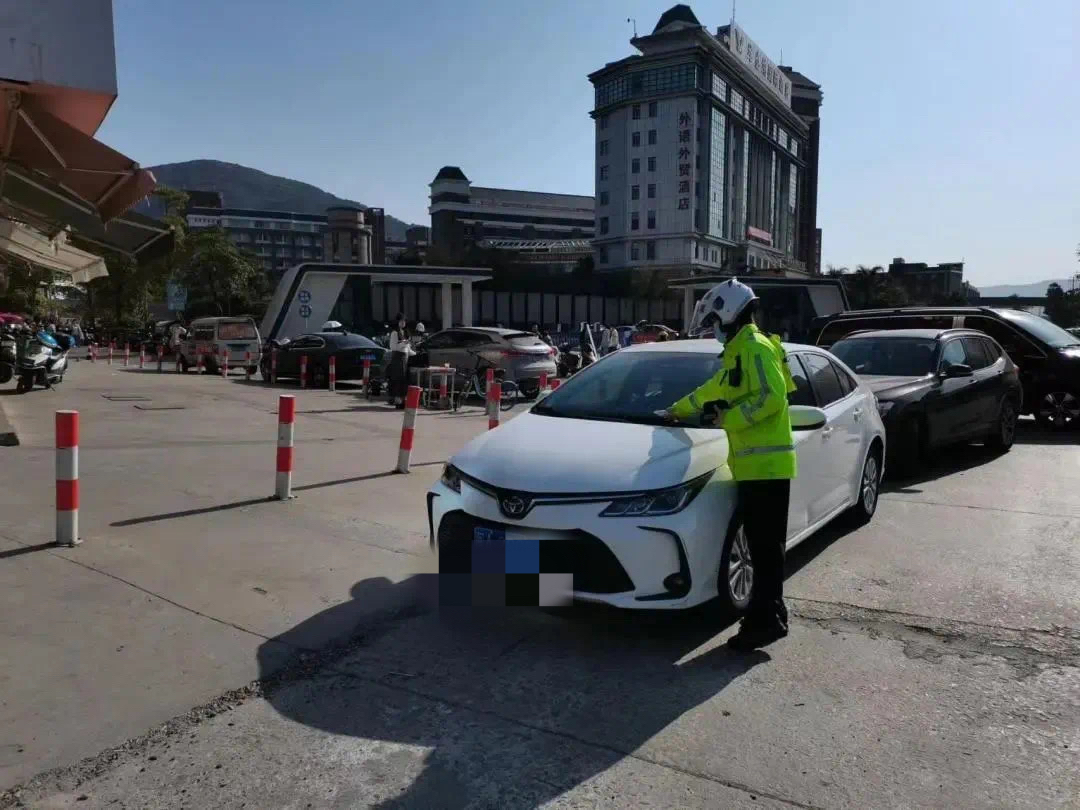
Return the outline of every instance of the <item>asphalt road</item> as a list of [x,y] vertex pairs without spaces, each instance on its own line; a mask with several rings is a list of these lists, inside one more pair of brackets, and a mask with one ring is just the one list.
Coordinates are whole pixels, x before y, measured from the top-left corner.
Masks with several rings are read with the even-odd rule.
[[[478,427],[448,419],[426,458],[434,463],[415,477],[347,483],[367,457],[392,450],[395,417],[313,404],[303,410],[328,412],[308,435],[323,448],[308,479],[327,484],[270,516],[256,506],[118,526],[127,519],[165,514],[180,499],[140,482],[139,470],[170,457],[186,500],[208,509],[221,480],[233,481],[218,501],[243,501],[235,476],[266,450],[245,421],[273,395],[226,383],[138,380],[154,398],[187,402],[187,411],[157,414],[158,430],[125,430],[120,419],[87,440],[100,448],[106,517],[88,518],[96,544],[49,557],[68,568],[72,558],[145,589],[148,611],[162,598],[200,615],[175,633],[189,655],[203,643],[216,666],[179,662],[146,640],[139,676],[160,686],[116,695],[87,686],[82,700],[28,696],[29,673],[8,682],[35,710],[11,713],[12,689],[3,690],[0,719],[27,727],[45,712],[51,734],[70,732],[80,745],[60,751],[41,745],[40,768],[18,767],[22,787],[0,798],[0,807],[391,807],[409,808],[762,807],[1077,807],[1080,787],[1080,461],[1076,436],[1058,440],[1024,422],[1016,448],[1001,458],[974,447],[951,451],[921,477],[889,485],[872,524],[858,530],[830,527],[790,554],[787,590],[793,615],[791,636],[752,656],[731,655],[722,644],[731,632],[699,615],[620,614],[607,611],[434,610],[423,566],[394,566],[424,542],[421,494],[441,459]],[[23,399],[2,401],[25,439],[17,457],[31,480],[47,462],[48,418]],[[40,555],[0,559],[5,615],[29,580],[49,582]],[[3,652],[38,637],[37,671],[48,673],[62,641],[39,642],[47,627],[27,619],[22,632],[1,638]],[[69,395],[107,420],[117,409],[100,405],[101,370]],[[18,551],[39,523],[14,521],[0,509],[0,531]],[[247,566],[278,603],[229,588]],[[92,718],[129,713],[132,720],[105,733],[81,728]],[[94,658],[102,676],[125,679],[123,664]],[[0,466],[0,483],[8,493],[22,485]],[[273,537],[303,531],[305,549]],[[106,494],[129,486],[135,504]],[[194,544],[196,561],[176,550],[184,540]],[[247,640],[240,644],[223,634],[222,621]],[[224,549],[221,532],[240,538],[236,549]],[[69,574],[56,574],[55,589],[71,588]],[[153,640],[154,621],[134,635]],[[4,576],[13,560],[31,567]],[[77,593],[99,599],[88,582]],[[60,596],[38,590],[41,604]]]

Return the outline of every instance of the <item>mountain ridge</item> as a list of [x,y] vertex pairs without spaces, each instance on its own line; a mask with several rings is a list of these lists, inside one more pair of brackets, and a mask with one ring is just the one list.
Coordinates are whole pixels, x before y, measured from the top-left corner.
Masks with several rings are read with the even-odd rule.
[[[366,209],[372,207],[360,202],[339,197],[312,184],[273,174],[239,164],[209,159],[196,159],[148,167],[160,184],[177,189],[222,192],[224,207],[257,209],[323,215],[328,207],[339,205],[351,205]],[[386,236],[388,240],[401,241],[405,240],[405,230],[412,225],[386,213]]]
[[1048,279],[1044,281],[1016,284],[990,285],[985,287],[977,286],[981,296],[992,297],[1009,297],[1015,295],[1021,297],[1045,297],[1048,286],[1053,283],[1058,283],[1066,292],[1072,288],[1073,280],[1067,279]]

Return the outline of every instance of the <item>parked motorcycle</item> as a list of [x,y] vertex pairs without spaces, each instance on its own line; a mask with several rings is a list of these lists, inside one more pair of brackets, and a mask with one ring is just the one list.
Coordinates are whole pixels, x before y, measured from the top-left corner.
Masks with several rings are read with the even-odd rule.
[[581,357],[579,353],[571,348],[570,343],[563,343],[558,348],[559,353],[556,360],[558,377],[563,378],[568,377],[577,371],[580,366]]
[[16,392],[20,394],[28,392],[36,385],[48,388],[61,382],[67,367],[67,352],[53,336],[42,330],[28,340],[22,354],[18,359],[16,372],[18,376]]
[[12,329],[4,328],[0,333],[0,385],[9,382],[14,375],[17,361],[16,338]]

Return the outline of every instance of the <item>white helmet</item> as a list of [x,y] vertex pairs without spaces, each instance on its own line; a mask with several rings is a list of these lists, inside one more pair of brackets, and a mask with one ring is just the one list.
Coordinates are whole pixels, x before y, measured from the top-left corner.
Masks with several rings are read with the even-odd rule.
[[322,329],[323,332],[334,331],[338,330],[342,328],[342,323],[338,321],[334,320],[329,320],[323,324]]
[[735,279],[730,279],[709,290],[701,300],[697,303],[689,329],[688,334],[695,335],[718,326],[730,326],[749,304],[758,299],[751,288]]
[[424,334],[426,330],[424,324],[421,322],[417,322],[416,326],[414,331],[418,334]]

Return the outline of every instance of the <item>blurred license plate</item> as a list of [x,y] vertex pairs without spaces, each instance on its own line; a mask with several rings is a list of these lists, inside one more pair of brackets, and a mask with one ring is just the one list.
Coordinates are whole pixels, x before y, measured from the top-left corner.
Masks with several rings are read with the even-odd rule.
[[363,361],[365,360],[368,361],[375,361],[376,357],[373,355],[361,355],[360,359]]
[[248,348],[247,344],[227,344],[228,348],[232,351],[244,351]]
[[505,530],[483,527],[474,527],[474,535],[473,540],[475,545],[482,545],[497,546],[505,544]]

